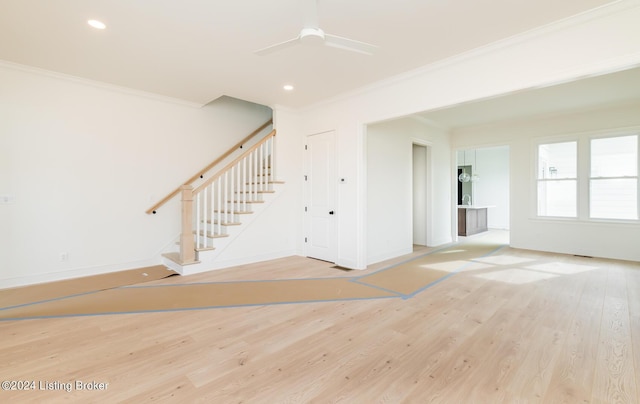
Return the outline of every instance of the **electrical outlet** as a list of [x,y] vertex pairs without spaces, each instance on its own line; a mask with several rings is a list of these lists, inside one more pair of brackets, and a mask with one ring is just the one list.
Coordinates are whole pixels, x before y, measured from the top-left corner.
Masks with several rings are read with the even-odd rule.
[[60,262],[67,262],[69,259],[69,253],[67,252],[63,252],[61,253],[60,254]]
[[11,195],[0,195],[0,204],[9,204],[14,203],[15,199],[15,197]]

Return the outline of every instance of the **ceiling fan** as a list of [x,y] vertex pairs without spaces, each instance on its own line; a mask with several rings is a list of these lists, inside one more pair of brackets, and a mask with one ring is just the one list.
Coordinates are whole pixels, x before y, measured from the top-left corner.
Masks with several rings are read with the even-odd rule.
[[297,37],[283,42],[266,47],[255,52],[258,56],[263,56],[291,47],[302,44],[312,44],[329,46],[368,55],[372,55],[377,48],[377,46],[355,40],[326,33],[319,27],[317,8],[317,0],[305,0],[305,20],[304,25]]

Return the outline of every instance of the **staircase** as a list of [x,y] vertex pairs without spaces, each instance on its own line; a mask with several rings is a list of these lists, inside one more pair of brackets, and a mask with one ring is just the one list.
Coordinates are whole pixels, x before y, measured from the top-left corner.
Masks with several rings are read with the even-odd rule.
[[184,275],[216,269],[215,259],[248,225],[260,212],[264,210],[275,200],[277,187],[284,182],[275,179],[275,138],[276,132],[274,128],[270,133],[247,149],[242,151],[235,159],[195,186],[190,183],[181,186],[178,192],[181,196],[182,230],[176,245],[179,250],[162,254],[162,260],[164,265]]

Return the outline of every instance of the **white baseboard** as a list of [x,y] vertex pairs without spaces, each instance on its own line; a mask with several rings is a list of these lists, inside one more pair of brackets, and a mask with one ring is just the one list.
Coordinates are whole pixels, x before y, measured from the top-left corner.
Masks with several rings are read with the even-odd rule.
[[385,253],[383,254],[375,255],[368,260],[367,265],[371,265],[379,262],[398,257],[404,255],[411,254],[413,251],[413,247],[409,247],[411,248],[406,248],[392,252]]
[[429,246],[430,247],[436,247],[452,243],[453,242],[452,238],[448,237],[449,238],[444,238],[433,240],[431,242]]
[[358,261],[353,260],[341,259],[339,258],[336,263],[336,265],[346,268],[358,270],[362,270],[366,269],[366,266],[361,268],[358,267],[357,262]]
[[70,279],[96,275],[150,266],[160,265],[160,257],[157,258],[132,262],[84,268],[80,268],[62,271],[53,273],[37,274],[0,280],[0,289],[25,286],[43,283]]
[[227,268],[243,265],[251,264],[266,261],[299,255],[296,250],[286,250],[284,251],[274,252],[258,255],[239,258],[228,260],[215,261],[191,265],[182,266],[181,274],[186,276],[195,274],[205,272]]

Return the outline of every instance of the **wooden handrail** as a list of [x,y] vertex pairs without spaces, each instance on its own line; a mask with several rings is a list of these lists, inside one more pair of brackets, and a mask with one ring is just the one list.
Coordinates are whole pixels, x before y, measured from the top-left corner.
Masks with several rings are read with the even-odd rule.
[[253,151],[269,140],[272,137],[276,135],[276,131],[274,128],[270,133],[250,148],[248,149],[235,159],[223,168],[219,170],[212,176],[193,190],[193,195],[197,194],[225,173],[224,172],[228,170],[235,165]]
[[[233,146],[222,155],[215,160],[186,181],[183,185],[188,185],[195,181],[212,168],[233,153],[236,149],[240,148],[248,141],[268,126],[272,124],[274,120],[270,119],[249,135]],[[161,200],[146,211],[147,214],[156,213],[156,210],[162,206],[171,199],[180,193],[182,188],[182,185],[175,189]]]

